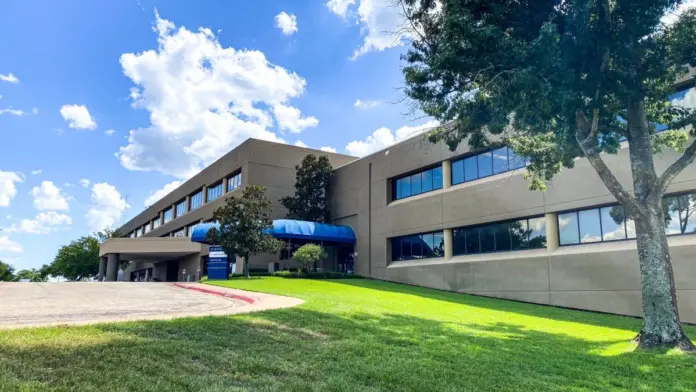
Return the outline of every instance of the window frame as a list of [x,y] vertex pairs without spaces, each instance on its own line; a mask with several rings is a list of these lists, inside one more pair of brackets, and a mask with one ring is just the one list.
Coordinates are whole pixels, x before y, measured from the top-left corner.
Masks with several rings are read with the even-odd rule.
[[[174,208],[170,208],[166,210],[164,210],[163,216],[164,214],[163,220],[163,224],[170,222],[175,219]],[[167,217],[168,212],[170,214],[170,218],[168,220]]]
[[[189,195],[190,200],[189,205],[189,212],[193,211],[201,207],[206,203],[203,202],[203,198],[204,194],[203,195],[204,190],[203,188],[199,188],[198,190]],[[200,194],[200,203],[198,206],[194,207],[194,198]]]
[[[242,179],[242,171],[238,171],[226,177],[227,179],[227,189],[223,189],[223,192],[226,193],[231,192],[241,187]],[[234,184],[237,183],[237,186],[232,187],[232,184]],[[238,184],[236,179],[236,178],[238,178]]]
[[[452,169],[450,175],[451,186],[453,186],[475,181],[486,178],[523,169],[528,165],[528,158],[525,159],[525,166],[519,167],[511,165],[511,155],[519,159],[521,157],[514,153],[510,147],[506,145],[500,146],[499,146],[467,154],[450,160]],[[506,148],[506,170],[498,172],[495,171],[495,161],[494,152],[503,148]],[[480,157],[489,153],[491,162],[490,174],[485,175],[481,175]],[[467,175],[466,164],[467,160],[473,160],[476,165],[476,178],[467,179]],[[454,166],[459,162],[461,162],[462,170],[461,177],[464,181],[455,182],[455,175],[457,175]]]
[[[444,180],[442,172],[442,161],[437,164],[428,166],[391,178],[389,182],[391,191],[389,203],[406,199],[412,197],[437,191],[443,189],[444,185]],[[417,194],[413,194],[413,184],[412,177],[416,175],[420,175],[420,187],[421,191]],[[431,186],[429,190],[423,191],[423,173],[430,172],[430,180]],[[403,194],[401,187],[404,182],[400,180],[408,179],[409,196],[398,196]],[[440,178],[441,182],[436,185],[435,182],[436,178]],[[439,168],[440,174],[436,176],[435,171]]]
[[[220,181],[213,185],[206,187],[206,191],[207,201],[210,202],[214,200],[216,200],[222,197],[225,193],[225,191],[223,187],[223,183],[224,182]],[[211,191],[215,191],[216,197],[212,198],[211,197]],[[216,189],[219,187],[219,194]]]
[[[584,245],[588,245],[636,240],[636,237],[629,237],[628,230],[628,219],[624,213],[623,227],[624,229],[624,238],[605,240],[604,225],[602,221],[601,209],[608,207],[620,206],[625,209],[620,203],[604,203],[597,206],[566,210],[556,212],[556,226],[557,236],[559,240],[558,247],[563,247]],[[600,240],[591,242],[581,242],[580,218],[578,213],[589,210],[597,210],[599,216],[600,232]],[[561,214],[566,214],[569,213],[575,213],[577,222],[578,238],[578,243],[561,244],[560,239],[560,226],[558,223],[558,219]],[[668,236],[677,236],[691,234],[696,234],[696,232],[692,233],[678,234],[665,234]],[[671,194],[669,195],[665,195],[663,198],[675,196],[678,194]],[[683,192],[677,195],[689,194],[695,192]]]
[[[530,247],[531,239],[530,237],[531,233],[529,222],[534,219],[544,218],[544,215],[535,215],[499,221],[488,222],[476,225],[464,226],[452,228],[453,232],[452,238],[453,244],[452,243],[453,256],[465,256],[485,254],[511,252],[531,250],[546,249],[548,246],[538,247]],[[477,243],[479,251],[474,253],[468,253],[468,233],[463,238],[464,243],[463,248],[465,251],[464,253],[456,252],[454,240],[456,236],[454,232],[458,230],[463,230],[467,233],[475,230],[478,235],[478,239]],[[526,247],[521,247],[516,250],[513,246],[514,242],[512,236],[512,224],[519,221],[525,221],[527,226],[526,231],[528,231],[526,240]],[[507,230],[509,239],[510,250],[497,250],[496,226],[502,225],[507,223]],[[482,239],[482,229],[492,230],[493,235],[494,245],[494,250],[490,251],[481,251],[483,242]]]
[[[186,200],[185,198],[181,200],[178,201],[180,202],[175,203],[174,215],[173,219],[175,219],[184,215],[188,212],[187,209]],[[179,214],[179,208],[183,206],[183,213]]]
[[[414,260],[426,260],[433,259],[444,258],[444,246],[442,249],[442,254],[438,255],[434,252],[435,248],[435,244],[433,247],[433,256],[425,257],[425,250],[422,246],[420,254],[423,257],[417,258],[412,257],[413,253],[413,246],[411,249],[411,257],[407,259],[398,260],[394,260],[394,241],[399,239],[399,246],[402,247],[402,239],[406,238],[423,236],[426,235],[433,235],[433,242],[436,237],[435,234],[441,234],[444,242],[444,229],[442,230],[437,230],[419,233],[415,233],[407,235],[404,235],[388,238],[390,247],[390,263],[397,262],[409,261]],[[400,250],[399,254],[403,256],[403,252],[404,251]]]

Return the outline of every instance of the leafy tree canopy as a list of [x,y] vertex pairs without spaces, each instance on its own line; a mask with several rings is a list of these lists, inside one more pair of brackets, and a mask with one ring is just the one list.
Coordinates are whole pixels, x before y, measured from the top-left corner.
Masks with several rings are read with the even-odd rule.
[[0,282],[9,282],[14,280],[15,278],[14,271],[14,267],[8,264],[1,261],[0,262]]
[[[107,229],[88,236],[84,236],[60,248],[52,263],[48,266],[47,271],[53,276],[61,276],[72,281],[77,281],[94,278],[98,275],[100,259],[99,254],[100,245],[107,239],[121,237],[119,232],[111,229]],[[128,261],[122,261],[120,267],[122,269],[128,266]]]
[[19,281],[25,279],[29,280],[31,282],[44,282],[48,280],[48,273],[47,266],[44,265],[41,269],[25,269],[18,271],[15,275],[15,281]]
[[319,262],[325,259],[327,255],[323,248],[319,245],[315,244],[305,244],[298,249],[293,255],[293,259],[302,265],[308,273],[314,264]]
[[322,156],[318,157],[312,154],[308,154],[296,168],[296,172],[295,195],[284,197],[280,200],[281,204],[288,209],[287,218],[292,219],[319,222],[326,222],[330,219],[329,212],[329,207],[327,199],[330,183],[333,173],[333,168],[327,156]]

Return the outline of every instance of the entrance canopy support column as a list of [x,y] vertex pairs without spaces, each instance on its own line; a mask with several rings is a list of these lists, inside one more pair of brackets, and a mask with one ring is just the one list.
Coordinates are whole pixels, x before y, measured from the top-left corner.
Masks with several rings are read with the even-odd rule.
[[113,254],[111,253],[107,255],[106,281],[117,281],[118,276],[119,262],[119,254]]
[[107,257],[100,257],[100,262],[99,266],[98,279],[99,282],[103,281],[106,273],[107,265]]

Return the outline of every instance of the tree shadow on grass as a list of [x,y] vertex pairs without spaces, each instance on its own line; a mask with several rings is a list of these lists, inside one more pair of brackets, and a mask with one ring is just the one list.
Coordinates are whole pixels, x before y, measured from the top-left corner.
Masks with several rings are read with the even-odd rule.
[[599,354],[615,341],[590,342],[570,336],[530,330],[518,325],[503,322],[487,325],[446,322],[400,314],[375,315],[363,313],[337,315],[300,308],[291,308],[230,317],[189,318],[170,321],[137,322],[46,330],[12,331],[0,337],[0,391],[17,389],[101,391],[119,390],[148,391],[286,390],[293,391],[597,391],[620,390],[691,391],[696,389],[696,357],[667,355],[631,354],[604,356]]

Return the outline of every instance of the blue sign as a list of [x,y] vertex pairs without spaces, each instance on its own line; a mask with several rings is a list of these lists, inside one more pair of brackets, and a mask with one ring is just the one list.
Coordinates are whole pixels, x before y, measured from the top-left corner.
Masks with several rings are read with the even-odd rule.
[[214,245],[209,248],[208,275],[209,280],[227,280],[229,277],[230,269],[229,268],[228,257],[223,250],[221,246]]

